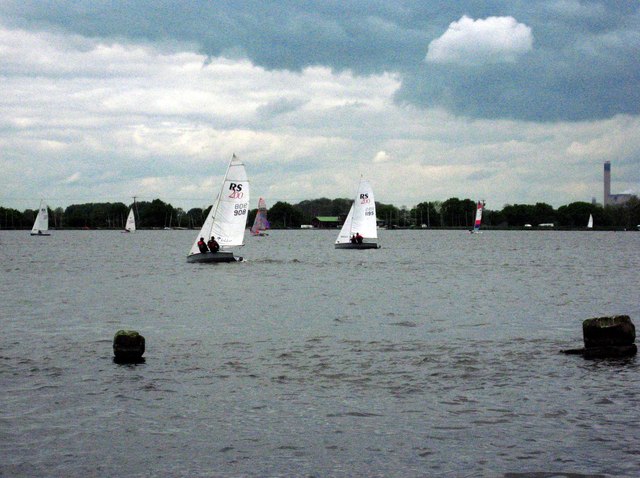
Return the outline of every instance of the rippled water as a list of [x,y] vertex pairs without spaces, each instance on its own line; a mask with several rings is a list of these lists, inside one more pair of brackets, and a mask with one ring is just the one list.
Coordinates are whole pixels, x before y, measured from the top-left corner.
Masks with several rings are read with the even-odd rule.
[[[640,268],[640,233],[525,231],[470,235],[463,231],[381,231],[382,249],[365,251],[334,250],[335,231],[273,231],[269,237],[247,237],[243,263],[198,265],[185,262],[195,231],[139,231],[131,235],[108,231],[55,231],[51,237],[30,237],[26,231],[0,233],[1,276],[0,281],[0,476],[132,476],[136,477],[325,476],[490,476],[519,477],[638,476],[640,465],[640,359],[605,361],[558,354],[561,349],[582,346],[581,320],[599,315],[626,314],[639,324],[638,275]],[[113,333],[122,328],[138,330],[148,342],[144,365],[118,365],[112,362]]]

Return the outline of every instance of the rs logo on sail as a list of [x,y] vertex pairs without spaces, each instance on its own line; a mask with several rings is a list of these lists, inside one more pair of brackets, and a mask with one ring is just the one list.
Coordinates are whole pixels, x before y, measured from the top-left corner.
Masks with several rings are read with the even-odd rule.
[[370,200],[368,196],[368,193],[362,193],[359,195],[360,201],[361,199],[361,204],[366,204],[370,202]]
[[242,189],[243,185],[242,184],[230,183],[229,188],[230,191],[232,191],[231,194],[227,197],[234,199],[239,199],[243,197],[243,194]]

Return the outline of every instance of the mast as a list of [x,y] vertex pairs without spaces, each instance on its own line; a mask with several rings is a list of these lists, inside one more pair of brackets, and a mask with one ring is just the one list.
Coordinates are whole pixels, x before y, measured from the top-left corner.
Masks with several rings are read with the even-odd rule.
[[[138,209],[137,210],[136,196],[133,196],[134,205],[133,206],[135,212],[134,215],[134,219],[136,219],[136,228],[139,228],[140,224],[140,217]],[[135,217],[137,214],[137,220],[136,217]]]

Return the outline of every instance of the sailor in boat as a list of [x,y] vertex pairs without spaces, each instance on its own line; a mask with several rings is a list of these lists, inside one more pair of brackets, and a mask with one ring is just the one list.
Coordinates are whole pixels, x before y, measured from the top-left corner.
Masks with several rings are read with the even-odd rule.
[[364,239],[362,235],[359,234],[359,232],[357,232],[355,237],[358,244],[362,244]]
[[213,236],[212,236],[210,240],[208,241],[207,245],[209,249],[212,253],[214,253],[218,252],[220,247],[218,242],[217,242]]
[[350,239],[350,241],[352,244],[356,244],[357,242],[355,234],[353,234]]
[[197,244],[199,249],[201,253],[206,253],[208,252],[208,248],[206,243],[204,242],[204,238],[202,237],[201,236]]

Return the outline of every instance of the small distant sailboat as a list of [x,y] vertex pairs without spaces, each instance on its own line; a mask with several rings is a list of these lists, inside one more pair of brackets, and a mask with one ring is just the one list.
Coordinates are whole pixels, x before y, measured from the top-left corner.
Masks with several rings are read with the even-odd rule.
[[593,229],[593,217],[591,213],[588,220],[587,229]]
[[478,201],[477,203],[475,219],[474,225],[473,229],[468,232],[473,233],[477,234],[481,233],[480,229],[482,217],[483,209],[485,204],[484,201]]
[[133,207],[132,207],[129,212],[126,223],[124,232],[135,232],[136,228],[135,217]]
[[[250,196],[249,183],[244,164],[234,154],[228,166],[220,192],[191,248],[187,257],[188,262],[206,263],[211,262],[226,262],[241,261],[243,257],[235,257],[230,247],[243,246]],[[206,246],[206,242],[213,236],[221,248],[217,251],[212,253]]]
[[35,220],[30,234],[33,236],[50,236],[49,229],[49,225],[48,208],[47,204],[42,201],[41,200],[38,213]]
[[355,199],[351,206],[349,213],[335,243],[335,249],[376,249],[380,247],[377,243],[377,224],[375,202],[372,188],[369,182],[361,178]]
[[256,216],[253,225],[250,230],[251,234],[255,236],[264,236],[269,235],[264,231],[270,227],[269,223],[267,219],[267,209],[265,200],[260,196],[258,203],[258,208]]

